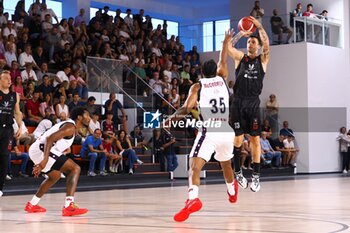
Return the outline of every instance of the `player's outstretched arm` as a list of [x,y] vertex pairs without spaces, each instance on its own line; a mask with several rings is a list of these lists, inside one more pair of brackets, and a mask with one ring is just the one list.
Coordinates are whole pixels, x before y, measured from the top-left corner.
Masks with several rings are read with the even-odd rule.
[[223,77],[226,81],[228,77],[227,59],[228,55],[228,45],[231,40],[233,35],[234,35],[234,31],[235,30],[231,29],[227,31],[225,31],[225,35],[224,39],[220,53],[219,60],[218,64],[217,75]]
[[235,64],[235,68],[237,68],[240,61],[243,58],[244,54],[242,51],[238,50],[234,47],[239,40],[243,37],[248,37],[252,33],[248,31],[240,31],[240,32],[233,36],[230,42],[232,43],[227,43],[227,51],[229,56],[234,60]]
[[192,109],[194,107],[197,105],[198,95],[199,90],[200,88],[200,84],[198,83],[196,83],[192,85],[189,91],[189,94],[184,104],[172,115],[166,119],[163,123],[163,125],[169,125],[169,122],[179,120],[185,117]]
[[264,67],[264,71],[266,71],[267,64],[269,60],[269,40],[268,36],[266,32],[262,26],[260,22],[253,17],[250,17],[251,21],[252,21],[259,31],[259,34],[262,44],[263,51],[262,56],[262,63]]
[[41,174],[40,173],[45,167],[48,161],[49,157],[50,151],[54,143],[59,140],[65,137],[69,137],[75,134],[75,128],[74,124],[70,123],[66,123],[65,125],[56,132],[49,136],[46,141],[44,149],[44,158],[40,163],[35,165],[33,169],[33,173],[35,177],[37,177]]
[[16,122],[18,126],[18,129],[16,133],[16,138],[20,139],[19,138],[21,137],[22,129],[21,130],[22,126],[22,114],[20,110],[20,97],[18,93],[16,93],[16,103],[14,109],[14,115]]

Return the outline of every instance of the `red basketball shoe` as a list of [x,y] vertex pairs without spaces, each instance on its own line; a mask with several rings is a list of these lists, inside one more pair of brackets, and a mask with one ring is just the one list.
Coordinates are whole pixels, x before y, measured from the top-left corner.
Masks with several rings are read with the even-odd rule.
[[198,211],[202,208],[202,203],[199,198],[198,198],[191,200],[187,199],[186,204],[185,202],[185,207],[178,212],[178,213],[174,215],[174,220],[178,222],[182,222],[186,220],[189,216],[191,214]]
[[67,207],[63,207],[62,210],[62,216],[73,216],[80,215],[84,214],[88,212],[88,209],[84,209],[80,208],[73,203],[75,202],[71,202],[69,206]]
[[33,213],[46,212],[46,209],[38,205],[33,205],[29,202],[28,201],[24,209],[26,211],[29,213]]
[[229,197],[229,202],[234,203],[236,203],[238,195],[238,184],[236,180],[234,182],[234,189],[235,193],[234,195],[230,195],[228,191],[227,192],[227,193]]

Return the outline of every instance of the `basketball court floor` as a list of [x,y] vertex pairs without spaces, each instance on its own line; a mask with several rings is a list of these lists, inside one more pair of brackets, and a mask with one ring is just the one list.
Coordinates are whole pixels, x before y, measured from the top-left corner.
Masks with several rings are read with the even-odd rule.
[[45,196],[40,204],[48,209],[46,213],[28,214],[23,211],[25,204],[33,195],[5,196],[0,199],[0,232],[55,232],[59,233],[64,232],[96,233],[101,232],[153,232],[195,233],[208,232],[255,232],[289,233],[310,232],[314,233],[333,232],[350,232],[350,177],[332,176],[317,178],[311,176],[311,178],[303,179],[272,181],[263,181],[261,191],[257,193],[240,189],[238,200],[236,204],[228,203],[225,184],[204,185],[200,186],[200,197],[203,203],[202,210],[194,214],[184,223],[173,222],[173,214],[183,207],[186,196],[186,186],[133,189],[119,189],[104,191],[77,192],[76,197],[77,204],[90,210],[87,215],[78,217],[62,217],[60,212],[64,202],[65,193],[52,193]]

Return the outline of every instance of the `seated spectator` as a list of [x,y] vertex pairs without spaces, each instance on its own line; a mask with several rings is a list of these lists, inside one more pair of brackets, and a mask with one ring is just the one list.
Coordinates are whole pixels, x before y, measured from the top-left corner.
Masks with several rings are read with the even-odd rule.
[[55,87],[60,84],[64,81],[70,82],[69,81],[68,75],[69,75],[71,71],[71,68],[68,66],[66,66],[63,71],[58,71],[55,78],[53,85]]
[[244,136],[241,153],[242,154],[241,165],[242,168],[245,169],[253,170],[251,166],[252,158],[250,144],[249,140],[249,136],[248,135],[244,135]]
[[43,82],[37,88],[38,93],[39,91],[39,95],[41,100],[45,100],[45,97],[48,93],[51,97],[52,100],[53,98],[53,94],[55,89],[54,88],[52,85],[48,75],[45,74],[42,78]]
[[47,63],[48,62],[46,56],[44,56],[43,49],[43,47],[39,46],[38,46],[35,51],[36,51],[33,56],[36,63],[39,67],[43,67],[42,66],[43,63]]
[[176,141],[176,139],[169,133],[164,130],[162,132],[162,137],[165,144],[163,145],[164,151],[165,152],[163,152],[167,160],[167,171],[169,172],[173,172],[178,166],[177,155],[176,157],[174,144]]
[[261,127],[261,132],[263,131],[267,132],[267,138],[269,141],[271,145],[272,140],[271,135],[272,137],[272,130],[270,126],[270,124],[268,120],[269,119],[266,119],[263,121],[263,125]]
[[190,79],[190,76],[189,71],[190,71],[190,67],[189,65],[185,65],[184,68],[184,69],[180,74],[180,78],[181,78],[180,80],[182,81],[187,80],[191,82],[189,83],[192,84],[192,83]]
[[25,45],[25,51],[19,55],[19,63],[21,67],[24,67],[26,63],[32,63],[33,67],[37,68],[35,69],[39,69],[39,68],[36,63],[32,55],[31,45],[30,44],[26,44],[28,45]]
[[14,83],[16,77],[21,75],[21,73],[19,69],[19,66],[17,61],[12,61],[11,64],[10,72],[11,78],[11,82]]
[[261,148],[262,158],[266,163],[270,163],[270,161],[272,165],[276,167],[280,167],[281,159],[281,152],[277,151],[274,151],[272,147],[267,139],[267,132],[263,132],[262,131],[260,140]]
[[296,157],[298,150],[299,149],[296,149],[293,140],[294,142],[294,136],[290,135],[288,135],[286,139],[285,138],[283,142],[284,146],[284,149],[288,150],[285,152],[286,160],[286,165],[288,165],[293,168],[297,167],[296,166]]
[[[174,88],[171,90],[171,94],[169,96],[169,101],[175,109],[178,109],[180,106],[180,97],[178,93],[177,92],[176,88]],[[173,113],[173,111],[170,111],[170,113]],[[173,109],[172,107],[171,109]]]
[[99,114],[98,112],[94,112],[92,117],[89,123],[89,130],[91,134],[97,129],[101,129],[101,125],[99,121]]
[[10,19],[7,23],[7,26],[3,29],[2,34],[6,39],[11,33],[15,38],[16,40],[17,38],[17,33],[15,29],[13,27],[13,23]]
[[102,133],[100,129],[96,129],[93,134],[93,135],[88,136],[84,143],[83,142],[82,148],[80,154],[82,158],[86,158],[90,160],[89,165],[88,176],[92,177],[96,176],[95,169],[95,164],[97,159],[101,160],[100,161],[99,168],[99,174],[102,176],[106,176],[107,174],[105,170],[106,158],[107,160],[106,153],[107,151],[103,148],[102,143],[101,137]]
[[124,130],[120,130],[118,134],[118,140],[116,141],[117,149],[118,153],[125,159],[127,159],[127,164],[129,167],[129,173],[131,176],[134,172],[133,170],[134,166],[135,161],[136,162],[140,165],[144,164],[143,163],[137,156],[135,152],[132,148],[132,146],[130,141]]
[[106,113],[106,120],[102,121],[101,126],[102,124],[102,128],[101,128],[104,135],[108,135],[112,137],[116,136],[115,135],[116,127],[113,121],[112,120],[113,116],[112,112],[108,111]]
[[33,69],[32,63],[26,63],[25,66],[25,70],[22,71],[21,74],[22,79],[23,83],[27,83],[30,82],[34,83],[34,85],[36,84],[38,80],[36,74]]
[[45,112],[47,108],[49,108],[51,113],[54,113],[55,111],[53,106],[51,94],[49,93],[48,92],[45,96],[45,101],[40,103],[40,105],[39,109],[40,113],[43,118],[46,116],[46,112]]
[[275,151],[278,151],[282,153],[282,166],[285,167],[288,165],[287,162],[287,158],[286,153],[288,153],[288,150],[284,148],[284,144],[283,141],[284,141],[286,137],[282,135],[278,135],[280,136],[274,140],[273,141],[272,146]]
[[[106,114],[106,118],[107,117],[107,113],[111,113],[113,117],[114,127],[117,128],[119,124],[121,124],[125,122],[126,120],[126,116],[125,111],[122,104],[120,102],[116,97],[116,94],[114,93],[110,93],[109,98],[105,103],[104,106]],[[119,118],[119,111],[120,111],[122,115],[122,119]]]
[[292,129],[289,128],[288,129],[289,125],[288,121],[284,121],[283,123],[283,127],[280,131],[280,135],[282,135],[286,137],[289,135],[295,136],[294,135],[294,133]]
[[9,156],[8,165],[8,174],[11,178],[12,176],[12,166],[11,161],[14,160],[20,160],[22,161],[19,173],[19,176],[24,178],[28,178],[30,176],[26,174],[26,169],[29,158],[29,157],[28,153],[20,151],[16,143],[16,139],[14,138],[9,146],[10,147],[11,147]]
[[80,98],[79,93],[75,92],[73,95],[73,100],[68,104],[69,112],[70,112],[76,107],[83,106],[83,104],[84,103],[80,102]]
[[33,97],[34,98],[28,99],[28,100],[25,106],[26,106],[27,114],[28,118],[24,119],[26,122],[26,124],[31,126],[36,125],[42,120],[42,117],[40,113],[39,92],[35,91],[34,90]]
[[140,128],[140,126],[136,125],[134,128],[134,129],[130,134],[131,139],[133,143],[131,143],[137,147],[141,147],[145,145],[146,144],[144,140],[145,139]]
[[39,69],[36,73],[38,79],[38,83],[41,84],[43,81],[44,76],[47,75],[50,81],[51,86],[52,84],[51,80],[53,80],[55,78],[56,74],[52,73],[49,72],[48,68],[48,64],[46,63],[42,63],[41,67],[40,65],[40,71]]
[[[45,117],[39,124],[36,128],[33,133],[35,139],[39,138],[41,135],[49,129],[55,124],[56,124],[57,118],[55,114],[51,114],[47,117],[46,115]],[[47,112],[49,111],[44,111]]]
[[[29,42],[29,37],[27,33],[23,33],[16,45],[17,47],[17,54],[22,54],[20,53],[24,52],[25,48],[25,45],[31,42]],[[27,30],[27,28],[24,29]]]
[[115,152],[114,146],[112,145],[113,141],[112,137],[106,135],[102,143],[104,150],[106,150],[106,153],[105,153],[109,162],[109,171],[112,173],[117,173],[118,171],[118,167],[121,161],[121,156]]
[[349,156],[349,152],[350,136],[346,134],[346,127],[341,127],[340,130],[337,140],[339,141],[339,146],[340,152],[342,156],[342,170],[344,174],[347,174],[349,170],[349,161],[350,163]]
[[65,101],[68,97],[68,93],[69,85],[68,81],[63,81],[63,82],[55,87],[54,96],[53,94],[54,102],[58,102],[56,101],[59,100],[61,96],[64,96],[65,97]]
[[70,116],[68,107],[65,103],[66,99],[64,95],[61,95],[59,99],[59,101],[56,106],[55,109],[56,116],[59,117],[62,112],[63,112],[67,115],[68,119]]
[[[22,119],[21,132],[21,136],[19,138],[15,138],[16,140],[16,144],[19,145],[21,144],[25,146],[30,145],[35,141],[34,136],[35,135],[29,134],[27,127]],[[13,128],[14,132],[17,132],[18,130],[18,126],[16,121],[14,119]]]
[[77,88],[79,95],[82,99],[86,100],[88,97],[88,92],[87,85],[83,78],[80,76],[81,72],[79,69],[73,71],[72,75],[70,75],[69,80],[71,81],[75,80],[77,83]]
[[14,46],[13,43],[9,42],[6,45],[6,51],[4,55],[6,60],[7,65],[10,67],[12,66],[12,62],[15,61],[17,62],[17,58],[16,54],[13,50]]
[[91,117],[94,112],[98,112],[97,106],[95,104],[96,98],[92,96],[90,96],[87,101],[86,106],[86,107],[90,114]]
[[33,98],[35,89],[34,86],[34,84],[30,82],[31,83],[27,83],[25,87],[24,94],[25,92],[25,98],[28,100]]
[[26,100],[24,93],[24,91],[22,83],[22,78],[21,76],[17,76],[14,81],[14,82],[12,86],[12,91],[13,91],[19,94],[21,102],[22,101]]
[[196,67],[191,67],[189,75],[190,75],[190,79],[192,83],[197,83],[199,81],[199,77],[196,70]]
[[272,32],[277,35],[278,35],[278,44],[280,44],[282,43],[282,39],[283,33],[287,33],[288,34],[286,39],[285,44],[288,44],[290,39],[291,38],[293,33],[291,29],[284,25],[284,23],[281,17],[277,15],[279,14],[278,13],[277,9],[274,9],[273,11],[273,15],[270,20]]

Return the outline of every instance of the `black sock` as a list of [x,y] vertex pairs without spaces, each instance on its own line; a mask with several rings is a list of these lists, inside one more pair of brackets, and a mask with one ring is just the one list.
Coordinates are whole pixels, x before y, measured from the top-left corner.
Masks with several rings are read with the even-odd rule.
[[235,173],[240,173],[241,171],[241,148],[243,147],[234,147],[234,152],[233,150],[234,156],[234,169]]
[[260,163],[255,163],[254,161],[253,166],[253,175],[260,175]]

